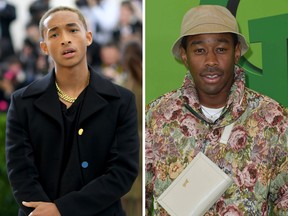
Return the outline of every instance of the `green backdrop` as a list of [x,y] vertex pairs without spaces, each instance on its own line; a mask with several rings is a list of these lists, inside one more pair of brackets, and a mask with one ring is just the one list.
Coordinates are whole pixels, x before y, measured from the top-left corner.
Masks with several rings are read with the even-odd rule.
[[287,47],[288,31],[288,7],[287,0],[279,0],[275,1],[267,0],[229,0],[146,0],[146,25],[145,56],[146,62],[145,66],[146,100],[146,104],[162,94],[177,88],[181,86],[186,70],[184,66],[176,61],[171,53],[171,46],[179,35],[182,18],[185,12],[194,6],[201,4],[216,4],[232,8],[238,21],[241,32],[245,35],[247,40],[250,45],[250,49],[241,60],[240,65],[243,66],[247,74],[247,85],[251,88],[269,96],[280,102],[285,106],[288,106],[288,76],[287,55],[288,51]]

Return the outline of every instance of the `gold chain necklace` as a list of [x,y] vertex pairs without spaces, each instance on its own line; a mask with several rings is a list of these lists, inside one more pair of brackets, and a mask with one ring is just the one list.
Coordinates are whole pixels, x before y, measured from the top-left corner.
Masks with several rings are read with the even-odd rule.
[[[76,101],[77,97],[71,97],[62,91],[58,85],[55,79],[55,83],[57,91],[58,96],[63,100],[70,103],[74,103]],[[88,76],[88,79],[86,87],[89,83],[90,77],[90,76]]]
[[57,91],[58,96],[65,101],[70,103],[74,103],[77,98],[78,97],[71,97],[62,91],[58,85],[56,81],[55,82],[55,83]]

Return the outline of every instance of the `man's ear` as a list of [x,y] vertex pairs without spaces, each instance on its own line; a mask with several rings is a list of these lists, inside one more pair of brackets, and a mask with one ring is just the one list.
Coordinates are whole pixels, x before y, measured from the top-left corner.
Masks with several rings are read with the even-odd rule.
[[236,65],[239,61],[241,56],[241,45],[238,41],[238,43],[235,48],[235,63]]
[[86,32],[87,46],[90,46],[91,45],[93,40],[92,33],[93,32],[88,31]]
[[49,55],[49,50],[48,52],[47,44],[43,41],[40,42],[40,47],[43,53],[47,55]]
[[181,45],[180,50],[180,56],[182,61],[186,68],[188,68],[187,60],[187,56],[186,51]]

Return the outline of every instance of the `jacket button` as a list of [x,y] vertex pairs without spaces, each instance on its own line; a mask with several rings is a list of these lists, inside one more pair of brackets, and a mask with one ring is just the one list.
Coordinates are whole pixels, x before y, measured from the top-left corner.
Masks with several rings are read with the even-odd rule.
[[87,161],[83,161],[81,164],[82,168],[87,168],[89,164],[88,163]]
[[78,131],[78,135],[82,136],[81,135],[83,134],[84,131],[81,127]]

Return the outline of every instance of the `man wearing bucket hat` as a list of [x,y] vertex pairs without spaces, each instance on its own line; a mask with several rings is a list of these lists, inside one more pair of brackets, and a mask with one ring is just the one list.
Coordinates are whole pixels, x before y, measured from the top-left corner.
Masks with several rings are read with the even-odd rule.
[[287,115],[284,108],[272,99],[245,87],[245,73],[237,64],[240,57],[249,49],[244,37],[239,31],[236,19],[225,7],[213,5],[203,5],[191,9],[185,14],[182,22],[180,36],[173,45],[172,52],[175,58],[183,63],[188,71],[180,88],[168,93],[149,103],[146,110],[146,215],[169,215],[159,202],[158,198],[190,163],[199,152],[203,153],[233,180],[231,186],[223,193],[219,199],[208,208],[206,215],[267,215],[272,212],[276,215],[288,215],[288,204]]

